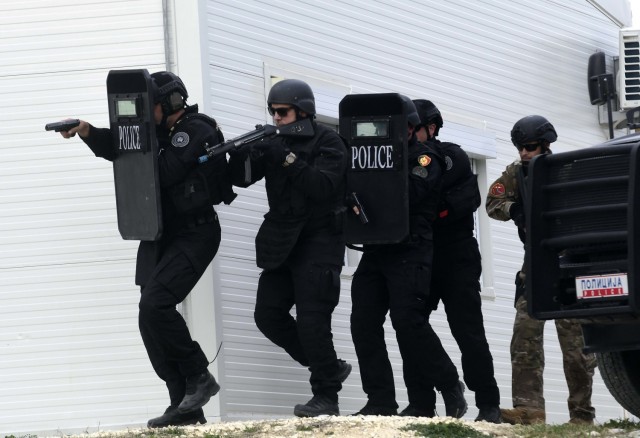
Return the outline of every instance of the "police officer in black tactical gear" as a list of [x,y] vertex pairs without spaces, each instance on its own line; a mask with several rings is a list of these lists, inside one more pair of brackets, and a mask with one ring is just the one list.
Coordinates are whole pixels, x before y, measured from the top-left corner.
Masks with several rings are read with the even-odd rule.
[[437,137],[443,121],[440,111],[431,101],[419,99],[413,101],[420,117],[420,125],[415,129],[418,140],[438,150],[445,157],[446,165],[444,173],[441,200],[438,206],[438,216],[433,225],[434,254],[429,303],[427,316],[436,309],[439,301],[443,302],[450,328],[461,352],[461,359],[465,382],[475,393],[476,404],[479,410],[476,420],[500,423],[499,390],[494,375],[493,359],[485,336],[480,293],[481,257],[474,233],[474,213],[482,202],[476,176],[472,171],[469,158],[458,144],[438,141]]
[[432,266],[433,244],[433,222],[437,215],[438,200],[442,181],[443,162],[435,149],[416,140],[413,129],[421,123],[414,104],[408,97],[402,96],[408,117],[409,209],[410,235],[404,242],[389,244],[364,244],[361,260],[354,274],[351,291],[352,297],[351,331],[359,363],[363,388],[368,397],[368,402],[356,415],[396,415],[398,406],[395,397],[394,378],[385,343],[383,324],[389,311],[403,361],[403,374],[410,404],[400,415],[422,415],[435,407],[434,385],[442,391],[448,415],[460,418],[466,411],[467,405],[463,396],[456,368],[447,355],[426,317]]
[[[188,295],[214,257],[220,244],[221,230],[213,204],[230,203],[235,196],[226,169],[226,157],[217,157],[202,165],[198,165],[198,157],[204,154],[204,145],[223,142],[223,137],[214,119],[199,113],[197,105],[186,105],[188,93],[181,79],[170,71],[150,74],[153,87],[154,115],[159,146],[158,164],[161,195],[163,233],[158,241],[141,241],[138,249],[135,281],[141,288],[139,308],[139,326],[143,341],[154,370],[166,384],[169,391],[170,405],[162,416],[148,420],[148,427],[160,427],[206,423],[202,408],[221,388],[207,369],[209,362],[198,343],[192,339],[185,321],[176,308]],[[97,128],[82,120],[79,126],[61,134],[66,138],[72,137],[77,133],[96,155],[110,161],[117,159],[117,154],[113,146],[111,130]]]
[[[308,403],[295,405],[294,414],[301,417],[312,417],[320,415],[339,415],[338,393],[351,370],[351,365],[337,358],[332,339],[331,324],[332,313],[339,301],[340,277],[345,247],[343,228],[346,170],[348,162],[345,145],[335,131],[313,122],[314,134],[312,138],[276,138],[263,141],[247,149],[232,154],[229,162],[235,185],[246,187],[265,177],[269,208],[256,238],[256,262],[263,270],[259,280],[254,317],[258,328],[268,339],[285,350],[292,358],[311,371],[310,381],[313,397]],[[314,119],[316,113],[314,96],[310,86],[301,80],[287,79],[274,84],[269,93],[267,103],[275,125],[282,126],[304,118]],[[296,305],[296,318],[291,317],[290,310]],[[245,174],[248,162],[251,175]]]

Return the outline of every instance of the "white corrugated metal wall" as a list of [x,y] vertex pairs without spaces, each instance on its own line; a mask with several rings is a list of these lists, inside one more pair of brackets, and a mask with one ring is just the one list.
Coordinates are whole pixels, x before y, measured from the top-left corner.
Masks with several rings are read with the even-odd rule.
[[[271,72],[278,69],[280,75],[308,80],[312,85],[332,83],[355,93],[399,91],[413,98],[431,98],[446,117],[441,139],[447,139],[447,120],[463,127],[478,127],[496,140],[497,159],[480,163],[486,188],[517,155],[509,140],[510,128],[520,116],[541,112],[553,122],[561,137],[553,149],[559,151],[597,143],[605,138],[597,123],[596,110],[589,105],[586,84],[587,57],[596,50],[616,55],[618,27],[585,0],[545,0],[533,3],[523,0],[378,1],[360,0],[300,1],[219,0],[207,2],[208,50],[211,108],[229,138],[252,129],[256,121],[266,121],[265,98]],[[224,417],[290,415],[292,406],[309,398],[308,372],[263,338],[253,325],[252,315],[258,272],[254,265],[253,238],[266,207],[261,184],[241,192],[233,206],[223,209],[223,246],[220,257],[224,335]],[[509,348],[513,318],[513,279],[522,262],[522,250],[513,225],[488,221],[485,258],[492,259],[491,283],[483,286],[495,292],[495,298],[484,301],[484,314],[504,407],[511,406]],[[545,377],[549,422],[567,421],[566,391],[557,341],[552,324],[548,324],[546,340],[547,366]],[[349,301],[349,281],[343,282],[343,300],[334,317],[336,347],[341,357],[356,363],[348,331]],[[341,394],[341,410],[347,414],[361,407],[364,401],[356,368]],[[599,422],[623,414],[598,379],[594,392]],[[441,315],[436,315],[433,322],[448,350],[459,364],[457,348]],[[404,400],[399,357],[392,332],[387,333],[388,342],[397,377],[399,403]],[[324,109],[323,115],[335,116],[336,107]],[[478,412],[472,407],[466,417],[471,418]],[[473,404],[473,395],[467,392],[469,401]]]
[[5,101],[0,111],[3,122],[0,128],[0,365],[0,432],[18,434],[46,431],[62,433],[144,423],[148,417],[160,414],[166,406],[166,389],[151,368],[139,336],[137,324],[138,288],[132,283],[137,242],[122,241],[117,229],[111,163],[96,158],[79,139],[64,141],[59,134],[44,131],[45,123],[75,115],[102,127],[108,124],[105,81],[109,69],[146,68],[151,71],[165,69],[163,9],[161,0],[116,1],[89,0],[1,2],[0,7],[0,91]]

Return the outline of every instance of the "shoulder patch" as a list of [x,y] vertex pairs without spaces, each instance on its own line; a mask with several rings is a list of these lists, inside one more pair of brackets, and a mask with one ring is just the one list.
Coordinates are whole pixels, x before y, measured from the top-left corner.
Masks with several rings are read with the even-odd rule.
[[422,178],[427,178],[427,177],[429,174],[428,170],[425,167],[421,166],[415,166],[412,170],[412,174]]
[[449,155],[445,155],[446,170],[448,171],[452,169],[453,165],[453,161]]
[[492,185],[489,191],[492,196],[504,196],[506,191],[504,185],[500,183],[494,183],[496,184]]
[[427,155],[420,155],[417,160],[420,166],[424,167],[428,166],[431,162],[431,158]]
[[172,137],[171,142],[174,147],[184,147],[188,145],[190,140],[189,135],[185,132],[182,131],[177,133]]

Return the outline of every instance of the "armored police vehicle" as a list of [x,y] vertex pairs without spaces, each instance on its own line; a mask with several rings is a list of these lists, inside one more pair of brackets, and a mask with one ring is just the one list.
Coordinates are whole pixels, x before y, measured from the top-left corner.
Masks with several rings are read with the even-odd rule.
[[527,243],[530,250],[527,262],[527,287],[529,314],[539,319],[578,318],[583,324],[586,350],[597,354],[599,371],[612,395],[630,413],[640,417],[640,134],[632,134],[612,140],[597,146],[564,153],[540,155],[530,162],[527,183]]

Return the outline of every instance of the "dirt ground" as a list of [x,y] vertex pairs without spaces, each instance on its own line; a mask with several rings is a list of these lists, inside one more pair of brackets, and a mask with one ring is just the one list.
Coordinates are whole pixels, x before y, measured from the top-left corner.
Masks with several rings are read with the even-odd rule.
[[[523,433],[522,429],[506,424],[496,424],[453,419],[448,417],[424,418],[406,417],[350,416],[326,417],[314,418],[296,418],[273,420],[222,422],[196,426],[184,426],[178,430],[170,428],[150,430],[145,428],[116,431],[106,431],[74,436],[67,435],[59,438],[132,438],[137,437],[214,438],[223,437],[232,438],[285,437],[289,438],[318,437],[389,438],[416,437],[415,431],[401,429],[407,425],[445,423],[457,423],[467,426],[485,434],[489,437],[502,438],[517,438],[537,436],[535,432]],[[620,429],[600,429],[599,431],[577,430],[574,436],[591,437],[628,437],[640,438],[640,430],[628,431]],[[549,436],[558,437],[563,435],[549,434]]]

